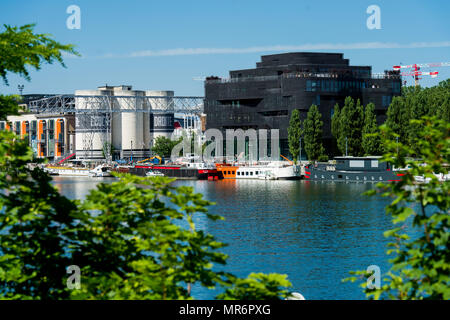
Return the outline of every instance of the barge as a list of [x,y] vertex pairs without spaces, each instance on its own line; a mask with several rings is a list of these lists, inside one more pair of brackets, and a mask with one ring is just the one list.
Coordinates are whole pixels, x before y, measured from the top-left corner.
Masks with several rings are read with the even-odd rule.
[[307,180],[311,180],[353,182],[383,182],[400,181],[400,177],[405,174],[391,167],[389,163],[384,162],[380,162],[381,156],[355,157],[348,156],[346,157],[335,157],[333,161],[326,163],[310,164],[304,167],[304,178]]
[[203,180],[218,180],[223,178],[222,173],[217,170],[216,168],[207,166],[202,164],[192,164],[194,163],[186,165],[175,165],[169,164],[165,165],[155,164],[140,164],[128,169],[128,172],[140,176],[163,175],[169,177],[180,179]]

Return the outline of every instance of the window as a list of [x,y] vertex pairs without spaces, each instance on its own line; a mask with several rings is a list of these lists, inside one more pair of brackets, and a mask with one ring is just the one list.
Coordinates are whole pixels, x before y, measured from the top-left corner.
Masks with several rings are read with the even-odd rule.
[[249,174],[249,172],[245,172],[246,176],[250,175]]
[[320,106],[320,95],[316,95],[314,99],[313,104],[318,105],[316,106]]
[[364,160],[350,160],[349,163],[349,167],[353,167],[364,168]]
[[253,172],[250,172],[250,175],[253,176]]
[[384,107],[388,107],[391,103],[392,97],[390,96],[382,96],[382,106]]
[[307,80],[306,83],[306,91],[313,92],[317,91],[317,88],[320,88],[320,80]]
[[393,92],[396,93],[400,93],[401,89],[401,82],[397,81],[393,81],[392,86]]

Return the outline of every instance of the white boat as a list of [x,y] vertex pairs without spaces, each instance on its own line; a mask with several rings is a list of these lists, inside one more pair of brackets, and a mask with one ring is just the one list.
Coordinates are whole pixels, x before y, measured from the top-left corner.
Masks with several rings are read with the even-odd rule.
[[258,175],[258,179],[263,180],[275,180],[277,179],[270,170],[266,170],[268,171],[261,171]]
[[50,174],[50,175],[69,176],[89,176],[89,168],[73,167],[54,167],[50,166],[48,167],[44,167],[44,171]]
[[256,179],[267,180],[290,179],[299,179],[300,177],[299,171],[297,167],[284,161],[278,161],[274,162],[262,162],[251,164],[217,164],[217,169],[222,172],[224,179]]
[[147,177],[164,176],[165,175],[161,172],[156,170],[155,171],[151,170],[153,171],[148,171],[146,174]]
[[[437,178],[439,182],[450,181],[450,174],[446,174],[444,175],[443,173],[435,174],[434,172],[435,177]],[[431,180],[431,178],[422,176],[414,176],[415,181],[419,183],[429,183]]]
[[94,177],[111,177],[111,168],[107,165],[100,165],[89,171],[89,176]]

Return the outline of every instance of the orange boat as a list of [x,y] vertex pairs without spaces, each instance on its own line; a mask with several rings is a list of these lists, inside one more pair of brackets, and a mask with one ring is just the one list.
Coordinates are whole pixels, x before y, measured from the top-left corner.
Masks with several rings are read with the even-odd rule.
[[301,178],[296,169],[293,165],[280,162],[271,162],[273,163],[261,164],[245,164],[240,166],[231,164],[223,163],[217,163],[216,166],[218,172],[221,172],[224,179],[263,179],[265,180],[270,179],[296,179]]
[[221,172],[224,179],[235,179],[236,177],[236,173],[239,168],[238,166],[234,166],[230,164],[223,164],[217,163],[215,164],[218,172]]

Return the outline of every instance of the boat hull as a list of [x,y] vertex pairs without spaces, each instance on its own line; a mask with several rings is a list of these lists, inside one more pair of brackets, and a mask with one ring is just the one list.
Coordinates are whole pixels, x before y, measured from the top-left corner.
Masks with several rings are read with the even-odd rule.
[[198,180],[218,180],[223,178],[221,173],[216,170],[218,169],[203,169],[189,168],[177,166],[135,166],[134,168],[130,168],[128,172],[140,176],[146,176],[148,172],[157,171],[161,173],[165,176],[179,179]]
[[65,176],[89,176],[90,174],[89,169],[81,169],[63,168],[46,168],[46,170],[50,175]]
[[375,171],[371,172],[357,171],[333,171],[319,170],[312,168],[305,168],[304,180],[323,181],[352,182],[385,182],[400,181],[402,174],[394,171],[381,171],[379,172]]

